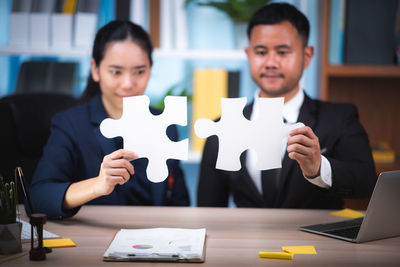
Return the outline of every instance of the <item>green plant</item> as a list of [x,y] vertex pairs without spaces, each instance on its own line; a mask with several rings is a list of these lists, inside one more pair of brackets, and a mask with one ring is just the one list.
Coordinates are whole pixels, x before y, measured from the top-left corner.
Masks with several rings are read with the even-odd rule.
[[3,178],[4,177],[0,176],[0,224],[8,224],[15,223],[16,221],[16,189],[15,184],[12,180],[10,183],[5,183]]
[[265,5],[270,1],[268,0],[237,0],[215,1],[206,1],[190,0],[186,0],[185,3],[186,7],[190,3],[194,2],[201,6],[210,6],[216,8],[225,13],[235,22],[248,22],[253,14],[260,8]]
[[[164,110],[165,107],[164,100],[166,96],[170,96],[174,95],[179,96],[186,96],[188,102],[191,102],[192,98],[192,95],[187,93],[189,92],[187,90],[181,83],[177,83],[179,84],[172,85],[161,98],[159,101],[151,106],[160,110]],[[177,92],[178,89],[181,89],[180,93]]]

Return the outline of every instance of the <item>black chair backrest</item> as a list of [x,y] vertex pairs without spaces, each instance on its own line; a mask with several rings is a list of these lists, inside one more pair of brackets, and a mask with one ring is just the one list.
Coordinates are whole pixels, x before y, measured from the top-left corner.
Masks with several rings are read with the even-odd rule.
[[[50,126],[51,120],[54,114],[76,104],[77,100],[70,95],[55,93],[30,93],[28,94],[16,94],[7,96],[0,99],[0,121],[1,125],[0,134],[0,173],[8,180],[14,177],[14,170],[16,166],[21,166],[26,180],[29,185],[38,162],[42,154],[42,150],[47,141],[50,131]],[[23,199],[22,190],[19,193],[19,200]]]
[[42,92],[54,94],[56,93],[61,94],[72,94],[77,75],[78,64],[74,62],[64,62],[35,60],[33,61],[26,61],[21,64],[15,89],[16,94],[24,93],[37,93]]

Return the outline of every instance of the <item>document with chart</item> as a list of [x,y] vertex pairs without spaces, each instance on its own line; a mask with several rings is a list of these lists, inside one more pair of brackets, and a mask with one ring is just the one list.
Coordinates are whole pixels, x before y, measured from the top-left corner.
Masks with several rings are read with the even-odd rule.
[[161,228],[151,228],[147,229],[122,229],[118,231],[104,255],[103,261],[171,261],[194,262],[204,262],[205,254],[205,245],[206,229]]

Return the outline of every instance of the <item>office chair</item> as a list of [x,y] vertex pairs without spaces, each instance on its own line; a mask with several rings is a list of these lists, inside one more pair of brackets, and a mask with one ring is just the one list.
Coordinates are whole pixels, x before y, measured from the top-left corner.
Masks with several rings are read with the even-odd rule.
[[41,61],[35,60],[31,61],[29,60],[22,63],[19,70],[17,82],[15,89],[15,94],[39,92],[67,94],[72,94],[77,75],[78,64],[74,62]]
[[[14,178],[14,170],[16,166],[21,166],[24,172],[27,183],[29,185],[38,162],[42,155],[42,150],[47,140],[50,133],[50,125],[53,115],[58,112],[76,104],[77,100],[70,95],[55,93],[29,93],[25,94],[16,94],[7,96],[0,99],[0,121],[1,125],[0,134],[0,173],[6,180]],[[23,192],[19,190],[18,195],[20,204],[23,197]]]

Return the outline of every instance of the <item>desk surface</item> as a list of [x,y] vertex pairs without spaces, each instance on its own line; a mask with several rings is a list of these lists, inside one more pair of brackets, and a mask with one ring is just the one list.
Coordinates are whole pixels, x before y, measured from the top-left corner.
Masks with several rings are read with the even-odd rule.
[[[274,266],[281,265],[316,266],[400,266],[400,237],[386,239],[359,244],[351,243],[304,232],[298,230],[299,226],[320,223],[337,221],[343,218],[333,216],[326,210],[254,209],[154,207],[98,206],[84,206],[75,217],[60,221],[48,221],[45,225],[45,229],[64,237],[70,237],[78,246],[71,248],[54,248],[52,253],[47,254],[47,260],[40,262],[31,262],[27,254],[21,257],[5,262],[6,266],[29,266],[33,265],[46,266],[127,266],[132,264],[138,266],[156,265],[163,266],[193,266],[198,264],[190,263],[149,263],[103,262],[102,257],[114,235],[120,228],[142,228],[165,227],[190,228],[206,228],[207,232],[206,251],[206,261],[198,266]],[[314,245],[318,255],[295,255],[293,260],[263,259],[258,257],[258,251],[281,251],[281,246],[299,246],[302,245]],[[30,250],[28,244],[24,244],[24,251]]]

